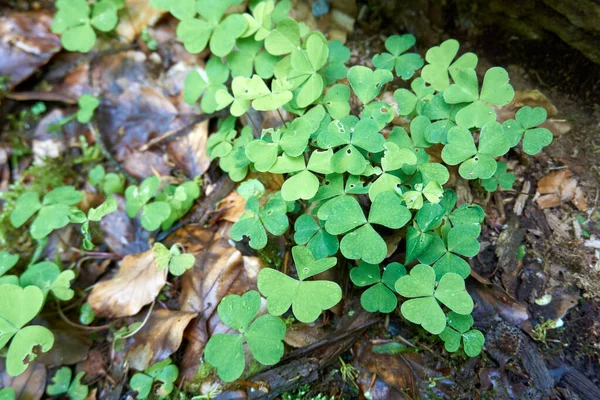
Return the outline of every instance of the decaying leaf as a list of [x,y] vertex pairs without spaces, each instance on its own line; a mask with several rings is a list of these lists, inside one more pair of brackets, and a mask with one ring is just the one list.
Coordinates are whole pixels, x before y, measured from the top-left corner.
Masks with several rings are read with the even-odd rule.
[[372,345],[368,345],[361,353],[358,360],[359,364],[369,371],[376,374],[384,380],[388,384],[403,392],[407,391],[411,398],[415,398],[419,391],[419,377],[423,375],[423,356],[417,353],[397,354],[383,354],[372,352]]
[[144,230],[138,220],[129,218],[125,210],[125,201],[122,195],[116,195],[118,207],[116,211],[105,216],[99,223],[104,241],[111,251],[116,254],[125,255],[139,253],[148,250],[148,231]]
[[184,330],[192,319],[197,316],[197,313],[176,311],[161,309],[152,312],[150,317],[144,326],[136,335],[132,337],[132,343],[127,354],[127,358],[132,368],[139,370],[144,370],[150,365],[165,359],[175,352],[181,344],[183,337]]
[[186,333],[189,343],[185,350],[183,360],[180,366],[181,375],[191,379],[196,375],[202,352],[210,334],[214,332],[227,332],[228,328],[221,324],[216,313],[216,308],[223,297],[229,294],[241,294],[248,290],[256,289],[256,277],[261,266],[257,258],[243,257],[239,251],[229,243],[228,232],[230,224],[224,223],[209,229],[189,226],[179,230],[169,237],[165,244],[169,246],[175,243],[181,243],[188,252],[195,254],[196,260],[194,267],[182,275],[180,302],[182,311],[186,312],[199,313],[198,317]]
[[538,184],[537,191],[541,196],[536,198],[536,202],[541,209],[556,207],[567,201],[571,201],[579,210],[583,211],[587,210],[587,203],[583,194],[583,191],[579,188],[577,179],[573,177],[571,171],[565,168],[550,173],[539,180]]
[[41,363],[33,363],[20,375],[14,378],[6,373],[4,359],[2,359],[0,363],[0,388],[9,387],[13,388],[15,392],[15,399],[38,400],[43,397],[46,384],[47,374],[46,368]]
[[111,317],[115,318],[136,315],[142,307],[152,302],[166,283],[166,270],[159,270],[156,265],[153,251],[149,250],[145,252],[126,256],[122,261],[118,272],[114,277],[96,284],[89,297],[88,301],[97,316]]
[[7,85],[9,90],[26,79],[39,68],[47,63],[54,54],[60,50],[61,46],[59,37],[49,31],[52,20],[51,14],[39,12],[27,12],[23,13],[13,13],[0,17],[0,66],[0,76],[4,75],[9,77]]
[[202,175],[210,167],[210,159],[207,154],[206,147],[208,136],[208,128],[209,120],[197,124],[185,135],[169,143],[168,150],[172,158],[175,162],[189,177],[193,178]]
[[166,13],[163,11],[157,10],[151,6],[150,2],[146,0],[126,0],[125,5],[128,14],[128,18],[121,18],[115,29],[122,43],[131,43],[142,31],[144,27],[153,25]]

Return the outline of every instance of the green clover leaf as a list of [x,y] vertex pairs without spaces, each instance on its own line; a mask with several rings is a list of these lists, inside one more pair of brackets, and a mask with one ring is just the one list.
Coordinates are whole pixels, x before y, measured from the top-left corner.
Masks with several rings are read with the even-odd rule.
[[211,57],[206,64],[206,76],[201,75],[199,71],[195,70],[190,71],[186,77],[184,84],[184,99],[188,104],[193,105],[202,95],[201,108],[205,113],[214,113],[219,107],[219,101],[217,94],[221,91],[226,91],[225,83],[229,77],[229,70],[219,57]]
[[347,74],[347,69],[345,64],[350,58],[350,51],[340,40],[333,40],[328,43],[329,53],[328,62],[323,71],[323,75],[326,80],[327,85],[333,84],[337,81],[345,78]]
[[365,106],[363,111],[362,118],[368,118],[372,119],[377,123],[378,129],[382,129],[389,123],[394,119],[395,115],[394,108],[390,105],[384,102],[372,102]]
[[455,82],[457,72],[463,69],[473,69],[477,66],[478,59],[476,55],[472,53],[466,53],[459,57],[456,61],[452,62],[458,53],[459,43],[453,39],[448,39],[439,46],[433,47],[426,52],[426,61],[429,63],[423,69],[421,73],[422,78],[433,86],[438,91],[443,91],[447,89],[450,84],[448,72],[452,77]]
[[447,164],[452,165],[461,164],[459,168],[459,174],[466,179],[488,179],[492,177],[496,171],[497,164],[494,158],[503,155],[508,152],[510,145],[501,125],[495,121],[486,123],[481,130],[478,148],[476,148],[471,132],[467,129],[461,126],[453,127],[448,133],[448,143],[444,148],[442,152],[442,158]]
[[74,295],[74,291],[70,289],[71,282],[75,277],[74,271],[66,270],[61,272],[59,267],[53,262],[44,261],[30,266],[21,274],[19,279],[21,287],[31,286],[35,286],[41,289],[45,296],[50,290],[57,299],[65,301],[72,299]]
[[[260,291],[267,299],[267,306],[270,313],[277,316],[282,315],[291,307],[294,315],[299,321],[307,323],[313,322],[318,318],[322,311],[329,309],[337,304],[342,299],[342,291],[337,283],[323,280],[311,281],[296,280],[272,268],[263,268],[258,275],[258,287]],[[317,261],[323,265],[330,265],[335,263],[335,259],[329,259],[325,258]],[[309,272],[313,269],[312,264],[302,264],[306,260],[301,260],[301,269],[308,268]]]
[[65,366],[59,369],[52,378],[53,383],[47,386],[46,393],[50,396],[56,396],[66,394],[73,400],[84,400],[87,396],[89,392],[88,386],[81,383],[81,380],[85,374],[83,371],[77,374],[77,375],[72,381],[72,372],[70,368]]
[[349,98],[350,100],[350,88],[344,84],[337,84],[329,88],[322,101],[327,110],[332,118],[339,120],[349,115],[350,111]]
[[380,92],[383,85],[393,80],[393,76],[391,72],[383,69],[377,69],[374,71],[367,67],[363,66],[354,66],[348,70],[347,78],[354,92],[363,104],[367,104],[373,100]]
[[379,265],[368,264],[364,261],[350,271],[350,278],[355,285],[360,287],[371,286],[361,296],[361,303],[364,309],[370,312],[377,312],[390,313],[397,307],[397,298],[394,289],[395,282],[401,277],[406,275],[406,269],[401,263],[390,263],[385,268],[382,277]]
[[33,192],[29,192],[22,195],[17,201],[14,209],[10,216],[11,225],[17,228],[25,224],[33,215],[37,214],[30,227],[30,233],[34,239],[40,239],[46,237],[53,231],[65,227],[75,217],[76,209],[70,206],[80,202],[83,198],[83,194],[71,186],[63,186],[54,189],[44,196],[43,202],[40,202],[38,193]]
[[96,109],[97,109],[100,103],[97,98],[88,94],[85,94],[79,97],[78,102],[79,109],[76,114],[76,118],[79,123],[85,124],[89,122],[92,118]]
[[336,151],[331,160],[331,166],[334,172],[339,173],[348,172],[354,175],[360,175],[365,171],[369,163],[359,149],[369,152],[377,153],[384,150],[385,139],[379,131],[377,124],[374,120],[369,118],[360,120],[353,116],[348,116],[341,120],[331,121],[326,132],[322,132],[317,139],[319,147],[324,148],[334,148],[344,145],[346,146]]
[[421,209],[417,213],[415,223],[407,228],[406,239],[406,262],[412,261],[423,253],[435,239],[436,234],[429,231],[437,228],[445,215],[445,209],[439,204],[425,203]]
[[492,177],[487,179],[483,179],[481,183],[484,189],[489,192],[493,192],[499,189],[508,190],[512,189],[513,185],[516,180],[515,174],[507,172],[507,164],[504,162],[498,162],[496,171]]
[[[208,44],[212,54],[219,57],[225,57],[230,53],[236,44],[236,40],[244,34],[248,27],[248,21],[242,14],[231,14],[222,19],[224,13],[230,5],[240,3],[235,0],[220,0],[216,1],[196,0],[196,9],[189,12],[186,2],[193,4],[193,0],[182,1],[172,4],[181,9],[176,12],[181,17],[185,17],[179,23],[177,29],[177,36],[183,43],[187,51],[193,54],[201,53]],[[196,10],[200,12],[201,18],[195,18]],[[171,12],[175,11],[171,5]]]
[[480,249],[480,245],[477,239],[479,235],[480,228],[467,224],[461,224],[452,228],[447,232],[447,236],[443,239],[436,235],[432,242],[424,252],[418,256],[419,262],[426,264],[432,264],[438,280],[446,273],[455,273],[466,279],[470,274],[470,264],[459,256],[469,257],[473,257],[479,253]]
[[302,214],[296,221],[294,225],[294,241],[300,245],[306,245],[316,259],[320,259],[331,256],[336,254],[339,248],[339,242],[336,236],[330,234],[321,226],[315,221],[313,217],[307,214]]
[[169,251],[163,244],[156,242],[153,246],[153,250],[156,260],[157,268],[161,270],[168,268],[170,273],[176,276],[180,276],[187,270],[193,267],[196,258],[191,254],[182,254],[178,244],[173,245]]
[[436,204],[440,202],[443,196],[443,188],[437,181],[431,181],[426,185],[420,184],[422,183],[415,184],[413,190],[404,193],[403,198],[406,204],[409,208],[418,210],[422,208],[424,204],[424,197],[431,203]]
[[5,251],[0,251],[0,277],[2,276],[13,267],[15,266],[18,261],[20,256],[17,254],[11,254]]
[[455,83],[448,87],[444,92],[444,99],[448,104],[471,103],[457,112],[455,119],[457,125],[467,128],[481,128],[487,123],[496,121],[496,113],[489,104],[500,106],[508,104],[514,97],[514,90],[510,84],[508,74],[505,69],[498,67],[493,67],[486,71],[480,93],[479,89],[477,75],[474,69],[458,69],[454,78]]
[[54,336],[47,328],[40,326],[24,326],[38,314],[44,304],[44,294],[40,288],[33,286],[22,287],[10,284],[2,284],[0,288],[0,292],[4,295],[0,296],[0,348],[4,347],[11,340],[6,357],[6,366],[8,374],[16,377],[26,370],[28,363],[34,360],[38,353],[33,351],[38,345],[41,352],[46,352],[54,345]]
[[415,45],[416,41],[415,37],[409,34],[401,35],[395,35],[391,36],[385,41],[385,46],[389,53],[384,53],[376,55],[373,59],[373,65],[377,68],[383,69],[391,71],[395,69],[396,75],[404,80],[408,80],[414,75],[415,71],[419,69],[423,66],[424,62],[420,55],[415,53],[402,54]]
[[319,73],[325,64],[327,60],[329,50],[325,38],[320,35],[315,34],[308,37],[304,43],[305,49],[301,48],[293,51],[291,57],[291,69],[287,75],[293,82],[292,88],[295,92],[295,100],[298,108],[305,108],[321,97],[325,84],[324,79]]
[[526,154],[534,155],[540,152],[542,148],[550,144],[553,138],[552,132],[545,128],[539,128],[538,126],[545,122],[547,115],[546,109],[539,107],[533,108],[526,106],[519,109],[515,116],[516,120],[508,120],[503,123],[506,135],[508,136],[511,147],[516,146],[524,133],[523,145],[523,149]]
[[286,215],[287,210],[287,206],[284,200],[279,197],[272,197],[261,210],[260,208],[257,197],[251,197],[246,204],[246,211],[241,215],[239,220],[233,225],[230,231],[231,238],[236,241],[240,241],[245,236],[250,238],[250,246],[255,249],[261,249],[265,247],[267,243],[267,239],[266,230],[274,235],[281,235],[289,228],[289,221]]
[[264,79],[268,79],[273,77],[275,64],[279,61],[279,57],[272,55],[265,51],[262,51],[262,43],[251,38],[242,38],[237,40],[237,50],[230,53],[227,57],[227,64],[230,70],[233,78],[240,76],[250,78],[255,70],[257,74]]
[[440,334],[446,326],[446,317],[438,301],[458,313],[463,315],[470,314],[473,308],[473,301],[466,291],[463,279],[458,274],[449,273],[443,276],[436,288],[435,284],[436,280],[433,268],[423,264],[419,264],[412,268],[409,274],[398,279],[395,285],[396,292],[409,299],[402,304],[401,311],[404,317],[411,322],[420,325],[426,330],[434,334]]
[[92,9],[85,0],[60,0],[56,2],[57,12],[54,17],[51,29],[55,33],[62,34],[61,38],[61,42],[64,48],[69,51],[89,52],[96,42],[96,34],[93,28],[103,32],[108,32],[115,28],[118,22],[117,12],[119,8],[113,0],[103,0],[94,4]]
[[291,18],[285,18],[278,22],[275,29],[265,38],[265,49],[271,54],[277,56],[288,54],[296,50],[300,47],[300,29],[298,23]]
[[252,15],[244,14],[244,16],[248,22],[248,27],[246,31],[241,37],[248,37],[254,35],[254,39],[257,41],[262,41],[269,35],[272,27],[272,20],[271,15],[275,10],[275,5],[273,0],[266,1],[263,1],[256,5],[252,10]]
[[154,364],[148,368],[142,373],[137,373],[132,376],[130,383],[131,388],[138,392],[137,398],[142,400],[148,398],[151,394],[155,382],[161,382],[161,384],[156,391],[156,394],[160,399],[170,395],[174,388],[174,383],[178,376],[179,370],[177,366],[173,364],[170,358],[168,358],[160,362]]
[[402,200],[393,192],[383,192],[376,197],[371,206],[368,221],[366,218],[358,202],[352,196],[342,195],[328,201],[319,208],[318,215],[319,219],[325,221],[325,230],[332,235],[346,234],[340,242],[340,248],[343,255],[349,259],[360,259],[372,264],[379,264],[387,256],[387,247],[384,240],[373,228],[371,224],[382,225],[392,229],[398,229],[404,226],[412,217],[410,211],[402,204]]
[[264,365],[274,365],[283,357],[284,349],[282,341],[285,336],[286,328],[285,323],[279,318],[272,315],[263,315],[255,319],[260,307],[261,300],[258,292],[251,290],[241,296],[235,295],[226,296],[219,305],[217,311],[221,321],[241,334],[214,334],[207,343],[204,354],[206,361],[216,367],[220,378],[227,382],[231,382],[239,378],[243,373],[245,366],[243,346],[244,340],[246,341],[251,353],[257,361]]
[[482,348],[485,342],[485,336],[478,330],[469,330],[473,324],[473,318],[469,315],[461,315],[451,311],[447,316],[448,325],[440,335],[440,338],[444,341],[446,350],[450,352],[454,352],[458,350],[462,341],[465,352],[469,357],[474,357],[480,354]]

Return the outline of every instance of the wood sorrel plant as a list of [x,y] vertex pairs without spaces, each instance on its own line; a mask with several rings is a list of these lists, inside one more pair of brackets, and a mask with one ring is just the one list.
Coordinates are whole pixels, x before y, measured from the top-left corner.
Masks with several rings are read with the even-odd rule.
[[[416,39],[410,34],[391,36],[385,43],[386,52],[372,58],[375,69],[360,65],[345,67],[351,52],[339,41],[328,42],[325,36],[288,17],[290,1],[250,1],[248,13],[228,13],[228,8],[242,0],[150,0],[154,7],[167,11],[180,20],[176,34],[190,52],[199,53],[207,48],[211,51],[205,70],[193,70],[185,80],[184,99],[191,104],[198,102],[206,114],[227,108],[232,116],[222,121],[207,143],[208,153],[235,182],[243,181],[251,171],[284,175],[285,181],[279,192],[266,195],[259,181],[251,181],[239,189],[246,200],[246,210],[231,229],[231,236],[236,242],[248,237],[250,247],[259,251],[267,245],[270,235],[291,235],[296,244],[291,250],[295,268],[289,275],[272,268],[263,268],[258,276],[258,291],[224,297],[217,310],[222,322],[239,333],[213,335],[206,346],[205,358],[226,382],[240,378],[245,367],[244,344],[258,362],[270,366],[282,358],[285,324],[280,317],[290,311],[299,322],[310,323],[342,300],[342,288],[335,282],[317,278],[319,274],[339,264],[347,269],[352,283],[363,290],[361,302],[366,311],[389,313],[398,308],[405,319],[440,337],[448,351],[457,351],[462,345],[467,356],[477,356],[485,343],[482,333],[471,328],[473,303],[464,286],[471,269],[467,260],[480,252],[478,238],[484,218],[483,208],[469,203],[456,207],[457,197],[449,185],[449,168],[455,168],[459,178],[477,182],[489,191],[511,188],[514,178],[499,159],[513,148],[533,156],[552,141],[551,131],[538,127],[547,119],[543,108],[522,107],[513,119],[499,124],[494,107],[507,105],[515,96],[506,69],[493,66],[480,79],[475,70],[479,59],[472,52],[459,55],[459,42],[451,39],[427,51],[424,59],[412,50]],[[148,180],[126,191],[128,213],[133,216],[142,210],[142,221],[148,229],[170,226],[173,210],[188,210],[187,199],[199,196],[179,187],[164,198],[157,196],[151,204],[158,183]],[[297,117],[276,127],[256,132],[248,125],[238,131],[236,118],[254,111],[278,111],[282,108]],[[159,248],[163,267],[182,272],[190,266],[176,249]],[[410,81],[394,92],[395,105],[378,98],[384,85],[393,81]],[[88,29],[88,8],[76,22],[62,23],[60,31]],[[266,300],[268,315],[260,315],[261,294]],[[22,223],[34,214],[33,210],[16,222]],[[350,105],[353,95],[360,106],[354,109]],[[434,147],[441,161],[429,155]],[[172,199],[185,203],[174,209]],[[61,206],[67,214],[70,203]],[[72,45],[75,50],[88,46]]]
[[[461,344],[469,357],[478,355],[485,341],[481,332],[471,329],[473,302],[463,282],[471,274],[468,259],[480,251],[478,239],[485,212],[477,205],[464,204],[456,208],[456,194],[447,186],[450,168],[455,165],[461,179],[477,180],[489,191],[511,188],[514,179],[497,159],[521,143],[526,154],[536,154],[553,140],[551,132],[538,126],[547,118],[544,109],[523,107],[514,120],[498,123],[494,107],[509,104],[515,95],[507,73],[501,66],[488,69],[481,82],[475,70],[479,59],[471,52],[457,58],[459,43],[450,39],[426,52],[425,60],[409,50],[416,44],[413,35],[392,36],[385,42],[386,52],[372,58],[376,69],[358,65],[345,70],[350,51],[339,42],[328,42],[320,32],[311,32],[303,24],[282,16],[271,18],[274,9],[285,8],[285,2],[253,2],[253,14],[243,14],[247,29],[227,33],[238,35],[208,61],[205,77],[194,71],[186,79],[186,99],[193,103],[201,97],[204,112],[228,108],[233,117],[242,116],[251,108],[260,111],[285,109],[297,117],[275,128],[261,130],[256,138],[248,126],[238,132],[234,118],[223,121],[209,140],[208,153],[234,181],[243,181],[250,171],[285,175],[282,191],[266,196],[259,182],[245,185],[246,210],[231,229],[231,237],[237,241],[248,238],[250,247],[259,250],[266,246],[270,235],[292,234],[297,245],[291,249],[296,270],[288,275],[269,267],[258,274],[258,290],[266,299],[269,314],[278,317],[290,311],[299,322],[311,323],[343,298],[339,283],[314,278],[337,264],[347,264],[352,283],[365,290],[360,299],[367,312],[393,312],[401,301],[400,312],[407,320],[442,338],[448,351],[457,351]],[[227,381],[236,380],[243,372],[242,337],[225,341],[223,335],[215,335],[207,344],[207,361],[218,367],[220,376]],[[243,333],[256,314],[241,306],[246,300],[230,296],[223,301],[242,304],[218,312],[224,319],[243,322],[228,325]],[[400,88],[394,92],[395,105],[377,99],[383,86],[396,78],[411,80],[409,89]],[[280,343],[280,332],[253,330],[265,340],[246,340],[255,356],[261,353],[260,347]],[[386,240],[394,230],[403,233],[399,248],[391,254]],[[200,49],[205,47],[208,33],[194,46],[188,32],[182,28],[184,44]],[[350,99],[353,93],[361,103],[356,113],[351,113]],[[433,161],[428,150],[434,146],[441,151],[441,161]],[[389,124],[399,115],[409,122],[405,126]],[[394,254],[405,263],[385,262]],[[216,21],[220,18],[204,16],[202,7],[197,9],[202,18]],[[233,78],[229,90],[225,85],[231,72]],[[232,15],[215,26],[215,31]],[[266,364],[273,364],[276,354]]]

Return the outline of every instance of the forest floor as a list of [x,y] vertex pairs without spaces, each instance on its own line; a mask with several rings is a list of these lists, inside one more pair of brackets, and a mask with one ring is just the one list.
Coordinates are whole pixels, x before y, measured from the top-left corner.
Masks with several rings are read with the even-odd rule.
[[[456,188],[460,202],[478,202],[486,211],[479,255],[471,260],[472,274],[467,287],[476,302],[475,324],[486,336],[485,352],[475,358],[446,353],[441,342],[404,323],[399,313],[378,317],[357,311],[353,319],[337,318],[335,328],[328,320],[291,330],[285,340],[291,351],[276,368],[248,375],[247,380],[219,395],[227,399],[281,396],[285,399],[346,398],[592,399],[600,399],[600,79],[600,67],[558,42],[536,53],[537,43],[525,43],[509,36],[489,34],[475,38],[450,30],[441,36],[458,38],[466,49],[481,54],[478,69],[499,65],[507,69],[517,93],[514,102],[497,111],[501,119],[512,119],[518,106],[544,106],[550,118],[546,126],[554,133],[554,142],[535,157],[512,151],[505,159],[517,179],[513,189],[490,195],[474,185],[462,184]],[[126,398],[133,395],[126,381],[127,371],[171,355],[188,381],[185,390],[208,394],[214,382],[201,373],[200,356],[207,339],[207,327],[218,323],[214,305],[226,294],[253,289],[260,264],[286,265],[285,243],[278,243],[260,254],[231,246],[226,232],[243,210],[244,201],[205,153],[207,136],[214,131],[215,121],[206,121],[182,101],[181,89],[191,63],[202,63],[203,54],[191,57],[174,38],[174,21],[165,18],[148,30],[159,44],[155,53],[137,35],[153,19],[140,8],[119,32],[132,38],[118,47],[108,38],[105,47],[89,54],[57,53],[58,39],[47,31],[51,16],[43,10],[16,12],[14,7],[0,9],[0,38],[11,32],[23,45],[35,46],[35,58],[16,50],[14,41],[0,42],[0,66],[23,75],[15,85],[8,81],[0,96],[0,191],[19,193],[23,182],[48,187],[70,184],[89,192],[86,201],[95,206],[98,195],[86,180],[89,169],[100,162],[109,170],[119,169],[135,180],[156,174],[177,182],[202,175],[203,196],[178,229],[163,237],[169,243],[180,243],[200,260],[195,273],[166,282],[154,309],[147,307],[133,317],[110,319],[115,304],[98,304],[106,312],[89,328],[76,322],[88,288],[117,271],[117,260],[127,256],[131,263],[142,262],[142,253],[148,249],[148,235],[135,220],[127,219],[122,202],[117,213],[102,221],[96,233],[103,240],[99,252],[84,254],[77,250],[80,239],[76,231],[68,228],[51,238],[43,256],[73,265],[78,271],[77,300],[65,309],[50,309],[40,317],[59,337],[57,346],[17,380],[8,377],[0,361],[0,385],[18,386],[23,399],[43,399],[45,385],[59,365],[76,365],[97,398]],[[396,34],[401,25],[383,25],[375,10],[361,11],[346,44],[353,51],[350,63],[370,66],[370,56],[382,50],[386,35]],[[50,130],[51,125],[73,113],[77,97],[94,89],[102,93],[103,101],[97,113],[97,131],[71,121],[59,136]],[[35,245],[8,226],[4,204],[0,216],[6,247],[25,255],[35,253]],[[146,318],[150,316],[144,328],[119,346],[114,347],[116,329]],[[358,292],[346,291],[345,311],[358,310]],[[283,183],[278,177],[263,181],[268,190],[276,190]],[[387,99],[402,82],[392,82],[382,96]],[[259,116],[267,127],[276,117],[266,114]],[[32,162],[44,159],[47,164],[38,168]],[[107,149],[93,147],[102,141]],[[348,13],[359,11],[348,5]]]

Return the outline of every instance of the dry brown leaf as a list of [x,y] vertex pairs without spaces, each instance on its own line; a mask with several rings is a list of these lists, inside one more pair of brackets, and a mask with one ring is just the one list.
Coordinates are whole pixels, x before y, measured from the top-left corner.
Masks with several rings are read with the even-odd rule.
[[219,213],[220,211],[219,219],[233,223],[237,221],[241,215],[245,210],[245,205],[246,201],[235,191],[233,191],[219,203]]
[[46,369],[42,364],[36,363],[30,364],[26,371],[16,377],[11,377],[5,370],[4,359],[0,363],[0,388],[9,387],[13,388],[15,392],[15,399],[20,400],[40,400],[44,394],[44,390],[46,386],[47,373]]
[[193,226],[188,226],[177,231],[166,240],[167,244],[180,243],[191,253],[196,256],[196,262],[193,268],[185,272],[181,279],[181,294],[179,299],[182,311],[198,313],[198,317],[186,332],[186,337],[189,343],[185,350],[183,359],[180,368],[182,375],[189,379],[195,377],[200,361],[200,357],[210,333],[228,331],[220,322],[215,312],[217,306],[223,297],[231,293],[240,294],[251,289],[256,289],[256,277],[261,266],[260,262],[257,258],[242,257],[241,253],[229,243],[228,231],[230,224],[224,223],[209,229]]
[[153,249],[142,253],[130,255],[123,258],[119,270],[115,276],[110,279],[100,282],[96,285],[89,296],[88,301],[97,316],[104,317],[122,317],[136,315],[142,307],[152,302],[166,283],[167,270],[159,270],[156,265]]
[[407,391],[411,398],[415,398],[419,391],[419,376],[423,376],[423,356],[417,353],[397,354],[381,354],[372,352],[372,345],[369,344],[367,348],[361,351],[358,361],[359,364],[369,371],[378,375],[388,384],[403,392]]
[[168,148],[168,153],[177,165],[190,177],[196,177],[202,175],[210,167],[210,159],[207,154],[206,149],[208,134],[208,129],[209,119],[195,125],[187,134],[182,136],[176,140],[169,143]]
[[11,13],[0,17],[0,75],[8,76],[7,88],[11,89],[29,77],[40,67],[46,64],[54,54],[60,50],[61,46],[59,37],[51,32],[52,15],[40,12]]
[[127,14],[127,18],[120,18],[119,23],[115,29],[120,38],[121,41],[125,43],[131,43],[142,31],[144,27],[153,25],[167,12],[163,11],[157,10],[151,6],[149,0],[126,0],[124,9]]
[[150,317],[144,326],[135,336],[131,338],[131,344],[126,356],[132,368],[139,370],[144,370],[150,365],[165,359],[175,352],[181,344],[183,338],[183,334],[190,321],[197,316],[197,313],[176,311],[161,309],[152,312]]
[[587,210],[587,204],[582,191],[577,185],[577,179],[572,177],[572,172],[568,169],[561,169],[550,173],[539,180],[537,190],[537,192],[542,195],[536,198],[536,202],[541,209],[556,207],[567,201],[571,201],[579,210],[583,211]]
[[284,339],[285,343],[292,347],[299,348],[307,347],[325,338],[329,332],[324,324],[318,323],[314,325],[300,324],[288,328]]

